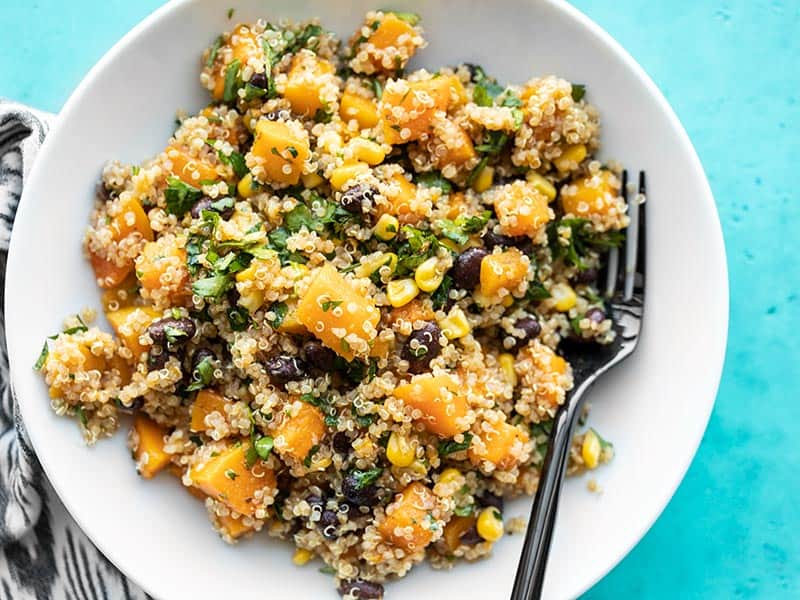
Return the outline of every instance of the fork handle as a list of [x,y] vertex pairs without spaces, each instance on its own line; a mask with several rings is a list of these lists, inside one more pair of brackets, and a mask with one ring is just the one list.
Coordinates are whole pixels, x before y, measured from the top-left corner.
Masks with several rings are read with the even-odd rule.
[[564,403],[555,414],[549,441],[549,447],[544,462],[528,525],[526,536],[510,600],[532,600],[541,598],[547,563],[563,480],[568,462],[573,434],[582,403],[581,399],[591,384],[580,386],[572,391]]

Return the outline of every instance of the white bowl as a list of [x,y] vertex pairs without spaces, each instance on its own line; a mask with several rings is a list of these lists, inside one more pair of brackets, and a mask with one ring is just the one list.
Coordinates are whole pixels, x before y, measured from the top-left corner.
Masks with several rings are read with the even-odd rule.
[[[8,265],[6,294],[8,342],[14,387],[35,449],[53,485],[75,519],[108,558],[156,598],[241,598],[256,591],[277,598],[335,598],[331,578],[312,565],[299,569],[290,563],[291,547],[262,535],[231,548],[222,542],[207,523],[204,508],[166,475],[149,482],[137,477],[122,434],[87,450],[73,421],[52,414],[42,377],[31,369],[46,335],[58,330],[63,318],[85,306],[99,307],[99,294],[80,247],[102,163],[111,157],[136,162],[159,152],[172,132],[175,109],[198,110],[207,100],[198,83],[199,54],[222,31],[238,20],[322,17],[322,23],[347,38],[367,10],[383,4],[375,1],[184,0],[167,4],[130,32],[95,66],[66,104],[30,176],[17,217]],[[631,170],[646,169],[649,184],[647,309],[643,340],[634,357],[602,381],[593,392],[592,424],[615,444],[617,455],[612,464],[593,473],[604,490],[599,494],[588,493],[585,478],[568,481],[562,500],[546,585],[547,598],[576,597],[609,571],[647,531],[674,493],[696,451],[712,409],[722,365],[727,332],[728,288],[723,241],[713,198],[695,151],[666,101],[635,61],[595,24],[566,3],[555,0],[439,1],[395,1],[393,8],[420,12],[430,45],[419,56],[415,64],[432,67],[464,61],[479,63],[502,81],[522,82],[534,74],[556,74],[587,85],[588,99],[602,111],[603,157],[619,159]],[[388,588],[388,598],[455,597],[465,600],[509,597],[523,536],[513,536],[499,541],[490,559],[441,573],[422,566]],[[527,515],[530,500],[512,502],[506,515]],[[225,18],[228,6],[236,7],[232,22]]]

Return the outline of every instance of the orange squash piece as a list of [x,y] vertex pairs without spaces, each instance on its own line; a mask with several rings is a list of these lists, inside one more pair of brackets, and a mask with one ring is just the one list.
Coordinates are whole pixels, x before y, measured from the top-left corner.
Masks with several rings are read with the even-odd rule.
[[232,539],[237,539],[254,529],[250,526],[244,524],[242,518],[235,518],[230,515],[223,516],[217,516],[218,523]]
[[475,444],[470,445],[468,452],[469,459],[476,466],[480,466],[482,460],[490,461],[499,471],[506,471],[513,468],[520,462],[517,454],[529,440],[529,435],[523,430],[505,422],[491,424],[491,431],[485,431],[481,428],[479,436],[486,446],[484,453],[478,454]]
[[[111,221],[110,226],[113,241],[118,242],[137,232],[145,240],[152,241],[154,236],[149,219],[138,200],[134,198],[129,198],[121,203],[119,212]],[[90,253],[90,261],[99,285],[106,289],[118,286],[124,282],[127,277],[133,270],[133,261],[129,260],[120,265],[106,258]]]
[[298,182],[302,173],[304,164],[310,155],[308,136],[305,130],[291,128],[286,123],[262,119],[256,124],[254,141],[250,152],[256,157],[258,162],[263,166],[265,174],[263,183],[276,183],[293,185]]
[[422,206],[416,201],[417,186],[411,182],[401,173],[396,173],[388,180],[395,185],[396,191],[390,192],[387,197],[390,203],[389,209],[385,211],[397,217],[400,222],[404,224],[417,224],[421,219],[423,215],[421,213]]
[[503,234],[511,236],[526,236],[536,237],[551,218],[551,212],[549,206],[549,200],[534,184],[520,181],[512,184],[505,185],[494,191],[494,206],[500,225]]
[[602,171],[596,175],[579,179],[563,188],[560,198],[565,213],[574,215],[581,218],[585,218],[595,215],[606,215],[612,207],[616,206],[616,201],[620,191],[620,183],[614,174],[609,171]]
[[323,414],[319,409],[303,401],[298,407],[295,403],[292,415],[285,415],[283,420],[277,427],[274,432],[276,451],[283,457],[290,457],[297,461],[303,461],[313,446],[318,445],[323,438],[326,430]]
[[[451,83],[448,77],[435,77],[431,79],[413,82],[404,81],[405,85],[390,82],[384,91],[379,106],[385,141],[390,144],[402,144],[416,140],[432,132],[434,116],[437,111],[447,110],[450,101]],[[400,116],[395,114],[395,109],[400,109]]]
[[155,241],[146,243],[141,254],[136,260],[136,273],[143,289],[152,291],[163,287],[167,287],[166,282],[161,280],[170,268],[176,276],[169,281],[169,287],[177,293],[186,291],[182,289],[189,280],[189,276],[186,266],[187,255],[184,248],[168,242],[166,238],[162,237]]
[[394,308],[389,312],[387,323],[391,326],[401,320],[412,323],[416,321],[429,321],[434,319],[434,313],[432,309],[425,305],[422,301],[417,298],[400,307]]
[[139,343],[139,338],[145,331],[150,324],[161,316],[160,312],[150,307],[126,307],[106,314],[106,317],[120,340],[134,355],[135,361],[149,348]]
[[293,112],[307,116],[313,116],[319,110],[326,106],[320,96],[323,87],[328,78],[326,76],[334,73],[334,67],[329,61],[319,58],[310,51],[302,51],[294,55],[283,95],[291,104]]
[[[430,489],[418,482],[412,482],[402,491],[386,509],[386,518],[377,527],[384,539],[409,553],[425,548],[431,542],[433,535],[432,527],[438,525],[433,518],[431,513],[436,503],[435,497]],[[412,531],[410,536],[398,530],[404,530],[409,527]]]
[[[232,32],[228,44],[232,51],[231,62],[238,59],[242,66],[246,64],[252,56],[258,59],[263,59],[263,50],[257,35],[247,25],[239,24]],[[218,59],[218,66],[215,76],[215,85],[212,91],[212,97],[217,101],[222,100],[224,91],[224,78],[227,67],[229,63],[224,63]]]
[[187,184],[198,188],[202,182],[211,181],[216,181],[221,178],[215,166],[204,160],[193,157],[184,147],[173,144],[167,147],[165,152],[171,163],[171,168],[170,172]]
[[330,263],[320,268],[303,297],[299,300],[297,308],[297,318],[308,330],[330,348],[349,361],[358,356],[366,357],[369,353],[370,345],[376,336],[380,313],[372,300],[355,290],[350,282],[341,275]]
[[452,437],[466,430],[469,426],[462,422],[469,409],[467,401],[461,391],[458,383],[454,377],[447,375],[434,376],[430,374],[415,375],[409,383],[401,384],[395,388],[393,395],[415,410],[419,410],[422,414],[419,420],[427,430],[442,437]]
[[132,261],[119,265],[104,257],[102,257],[90,252],[89,256],[91,265],[98,283],[99,287],[106,289],[115,287],[121,284],[133,270],[134,266]]
[[480,278],[480,292],[487,296],[493,296],[502,289],[514,290],[527,278],[529,263],[518,249],[512,248],[505,251],[488,255],[481,261]]
[[443,538],[448,549],[452,552],[456,550],[461,544],[460,537],[476,524],[476,518],[473,516],[462,517],[454,516],[447,524],[444,529]]
[[377,125],[379,118],[377,105],[375,101],[350,92],[344,92],[340,102],[339,114],[343,121],[348,122],[355,119],[361,129],[368,129]]
[[469,161],[477,156],[472,140],[458,124],[448,119],[438,122],[435,126],[435,131],[436,137],[434,141],[434,146],[444,145],[445,151],[442,153],[437,151],[434,156],[437,168],[442,168],[447,165],[451,164],[459,166]]
[[264,489],[275,490],[276,480],[274,472],[258,459],[251,468],[247,468],[246,455],[250,442],[241,442],[228,448],[201,466],[191,470],[191,478],[196,486],[207,495],[220,501],[233,510],[244,515],[252,516],[263,503],[255,498],[256,491]]
[[164,451],[166,430],[143,414],[138,413],[134,420],[133,428],[136,434],[137,443],[133,449],[133,453],[139,474],[144,478],[149,479],[162,470],[170,463],[170,455]]
[[230,402],[222,395],[210,389],[203,389],[197,393],[192,406],[190,428],[194,432],[201,432],[206,430],[207,426],[205,420],[206,416],[213,412],[218,412],[224,417],[226,414],[225,408]]
[[[78,354],[73,353],[71,347],[63,353],[56,349],[51,350],[47,360],[53,359],[70,366],[74,367],[74,371],[89,371],[93,370],[104,371],[107,367],[107,363],[104,357],[93,354],[88,346],[84,345],[79,345],[77,349]],[[49,394],[51,398],[60,398],[63,394],[63,388],[56,383],[49,388]]]

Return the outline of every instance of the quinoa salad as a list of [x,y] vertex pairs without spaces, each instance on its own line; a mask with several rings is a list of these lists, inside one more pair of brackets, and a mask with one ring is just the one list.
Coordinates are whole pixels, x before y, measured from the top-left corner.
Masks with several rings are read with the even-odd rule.
[[[437,569],[485,557],[505,534],[522,531],[525,520],[504,514],[504,498],[535,493],[555,412],[573,385],[571,366],[557,353],[560,341],[606,344],[616,335],[596,286],[606,252],[623,241],[628,219],[617,165],[598,162],[599,114],[586,100],[585,87],[548,74],[505,86],[491,77],[491,65],[460,64],[433,71],[407,68],[410,59],[426,45],[419,17],[408,12],[371,11],[349,40],[341,41],[316,21],[242,23],[221,35],[201,54],[199,79],[211,102],[197,114],[180,114],[163,151],[138,165],[111,161],[104,167],[83,245],[102,294],[100,304],[113,333],[93,325],[97,312],[87,308],[66,320],[63,331],[47,339],[38,362],[56,413],[75,418],[88,445],[125,427],[135,467],[142,478],[171,477],[205,505],[211,525],[227,543],[262,534],[293,541],[297,566],[319,557],[343,598],[382,599],[384,582],[402,576],[426,558]],[[568,473],[593,470],[613,457],[613,446],[591,428],[575,435]]]

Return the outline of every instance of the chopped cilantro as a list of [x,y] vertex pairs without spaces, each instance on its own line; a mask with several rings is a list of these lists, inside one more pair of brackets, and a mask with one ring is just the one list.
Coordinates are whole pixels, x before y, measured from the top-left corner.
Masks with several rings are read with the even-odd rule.
[[257,438],[254,444],[254,447],[257,454],[262,460],[268,459],[270,455],[274,445],[274,441],[271,436],[265,435]]
[[188,332],[182,329],[181,329],[168,325],[164,327],[164,332],[168,343],[173,344],[179,341],[184,337],[188,337]]
[[76,414],[78,417],[81,424],[85,429],[88,423],[88,419],[82,406],[77,406],[75,409]]
[[489,160],[489,156],[484,156],[478,164],[470,173],[466,181],[466,186],[468,187],[472,185],[486,166],[487,166]]
[[425,187],[437,187],[441,190],[442,194],[448,194],[452,192],[452,184],[437,171],[430,171],[432,172],[423,173],[417,176],[416,181]]
[[243,178],[249,171],[246,165],[244,156],[236,151],[232,151],[230,155],[225,155],[222,151],[218,151],[217,154],[220,161],[224,164],[231,166],[237,178]]
[[374,483],[379,478],[383,471],[382,468],[377,467],[372,469],[366,470],[355,469],[349,472],[348,476],[353,478],[355,482],[355,488],[359,491]]
[[293,146],[292,147],[291,145],[286,147],[286,150],[291,154],[293,158],[297,158],[298,154],[298,153],[297,149]]
[[339,306],[344,302],[341,300],[329,300],[321,302],[321,307],[324,313]]
[[446,219],[439,220],[437,224],[440,229],[443,236],[454,241],[458,244],[463,244],[467,242],[470,234],[478,233],[483,229],[488,222],[491,216],[491,211],[485,210],[478,215],[469,216],[461,215],[454,220]]
[[208,386],[213,379],[214,368],[212,358],[208,356],[200,361],[194,368],[192,374],[192,382],[186,389],[186,391],[198,391]]
[[48,343],[45,339],[42,349],[38,358],[34,365],[34,370],[41,370],[46,362],[49,352]]
[[269,312],[275,313],[275,318],[267,321],[273,329],[278,329],[284,320],[288,312],[288,306],[283,302],[279,302],[274,304],[270,307]]
[[413,27],[417,25],[421,20],[421,16],[415,13],[411,12],[392,11],[392,15],[393,14],[399,19],[407,23]]
[[439,286],[431,295],[431,299],[434,310],[441,310],[446,304],[449,298],[449,292],[453,284],[453,278],[449,275],[445,274],[441,284]]
[[229,289],[232,284],[231,276],[225,275],[214,275],[206,278],[196,280],[192,285],[193,292],[199,296],[206,297],[217,298]]
[[[574,265],[581,271],[587,268],[583,259],[590,250],[606,251],[611,248],[620,246],[624,240],[625,235],[622,231],[594,232],[589,229],[589,220],[580,218],[563,218],[549,224],[547,229],[549,245],[555,261],[561,257],[568,263]],[[566,246],[562,244],[557,230],[566,226],[571,229]]]
[[586,86],[583,84],[572,83],[572,88],[572,93],[571,91],[572,99],[576,102],[578,102],[584,98],[586,91]]
[[331,566],[327,565],[325,566],[320,568],[318,572],[329,575],[333,575],[336,574],[336,569]]
[[235,10],[234,8],[229,8],[227,11],[227,17],[229,20],[233,17]]
[[243,331],[247,329],[251,321],[249,313],[245,308],[237,306],[229,309],[227,313],[228,319],[230,326],[233,331]]
[[180,217],[190,210],[193,205],[199,200],[202,195],[201,190],[186,183],[176,177],[170,176],[167,180],[168,185],[164,192],[167,212]]
[[538,302],[550,297],[551,295],[541,282],[537,280],[534,280],[529,283],[529,286],[525,296],[525,300],[531,302]]
[[303,462],[303,463],[306,468],[310,468],[313,457],[319,450],[319,445],[314,445],[310,449]]
[[234,480],[238,477],[238,473],[232,469],[227,469],[225,472],[225,476],[229,479],[233,481]]
[[225,71],[223,91],[223,101],[227,103],[233,102],[236,98],[236,93],[238,86],[238,80],[241,63],[239,59],[234,59],[227,67]]
[[210,68],[215,61],[220,47],[221,47],[223,40],[222,36],[218,36],[211,47],[206,63],[206,66]]
[[456,442],[453,440],[446,440],[439,443],[438,448],[439,457],[444,457],[451,454],[469,449],[473,435],[470,433],[463,434],[464,440],[463,442]]
[[383,91],[382,86],[379,80],[375,76],[374,78],[369,79],[369,83],[376,98],[379,101],[382,97]]
[[76,314],[75,316],[77,320],[78,320],[80,324],[74,327],[68,328],[63,331],[64,334],[71,335],[78,333],[83,333],[88,331],[88,328],[86,324],[80,316]]
[[469,504],[469,505],[457,507],[454,511],[454,515],[461,517],[466,517],[471,516],[474,510],[474,504]]

